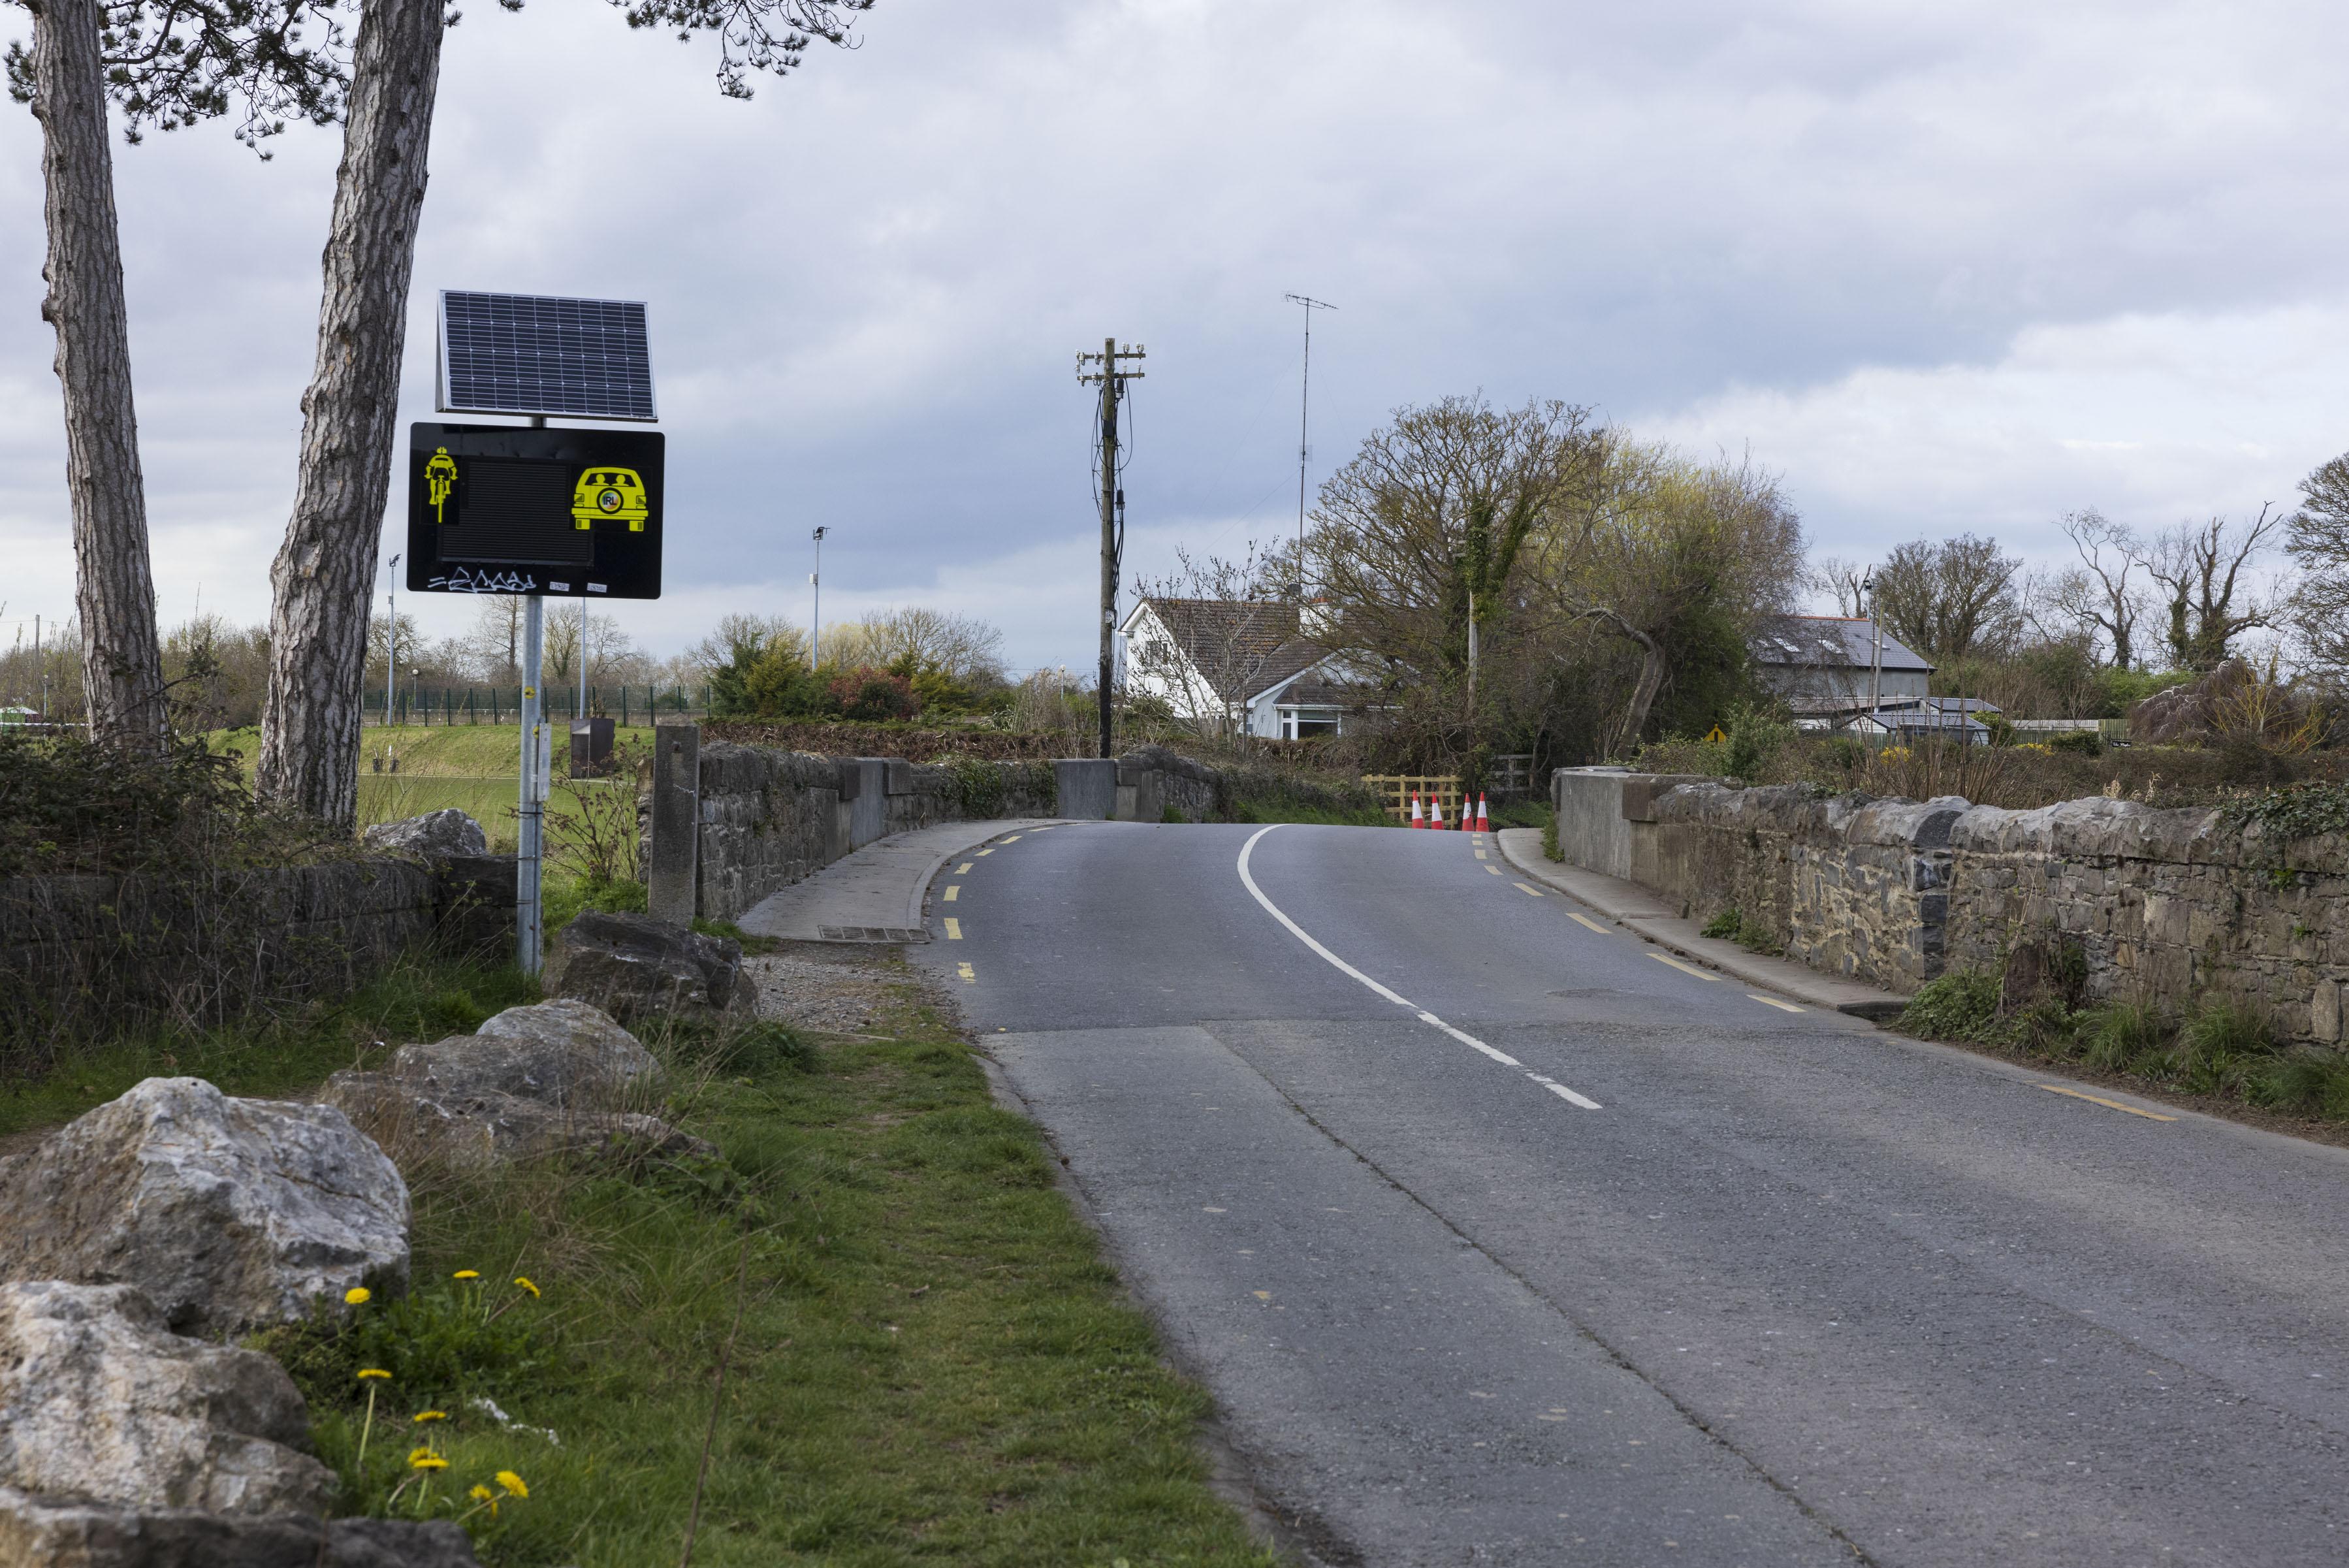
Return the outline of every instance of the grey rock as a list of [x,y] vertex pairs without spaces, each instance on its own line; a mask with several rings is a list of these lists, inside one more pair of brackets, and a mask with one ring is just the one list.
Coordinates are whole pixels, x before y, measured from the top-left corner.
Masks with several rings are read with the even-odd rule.
[[323,1094],[405,1165],[427,1160],[455,1168],[478,1168],[554,1156],[582,1156],[612,1165],[718,1155],[715,1147],[647,1114],[555,1106],[493,1090],[447,1095],[420,1088],[389,1074],[344,1071],[330,1077]]
[[478,1561],[463,1531],[453,1522],[352,1519],[326,1521],[297,1515],[232,1516],[191,1510],[111,1506],[70,1497],[32,1494],[0,1485],[0,1568],[478,1568]]
[[550,993],[589,1002],[626,1023],[669,1016],[706,1017],[749,1013],[756,987],[742,978],[740,945],[730,940],[710,938],[647,916],[588,911],[575,918],[554,940],[543,980]]
[[562,999],[502,1012],[474,1034],[400,1048],[382,1073],[340,1072],[330,1077],[321,1095],[403,1161],[424,1159],[473,1167],[558,1154],[584,1154],[619,1160],[715,1154],[711,1147],[643,1112],[659,1083],[658,1064],[633,1035],[585,1002]]
[[382,852],[416,855],[429,858],[486,856],[488,848],[485,833],[480,824],[462,810],[451,807],[394,822],[376,825],[366,829],[362,837],[367,847]]
[[35,1492],[68,1493],[143,1508],[196,1508],[231,1513],[324,1512],[335,1498],[338,1478],[306,1452],[307,1417],[303,1400],[283,1368],[264,1354],[209,1345],[172,1334],[151,1303],[129,1285],[80,1285],[47,1281],[0,1285],[0,1483]]
[[610,1109],[648,1093],[658,1078],[658,1063],[635,1037],[598,1009],[574,1000],[561,999],[508,1010],[485,1022],[474,1034],[399,1048],[388,1069],[392,1076],[419,1090],[448,1097],[497,1092],[556,1106]]
[[306,1316],[320,1297],[336,1303],[353,1286],[402,1290],[409,1272],[409,1194],[395,1165],[337,1110],[326,1106],[231,1098],[203,1079],[153,1077],[78,1119],[0,1170],[0,1280],[137,1284],[174,1330],[209,1338]]

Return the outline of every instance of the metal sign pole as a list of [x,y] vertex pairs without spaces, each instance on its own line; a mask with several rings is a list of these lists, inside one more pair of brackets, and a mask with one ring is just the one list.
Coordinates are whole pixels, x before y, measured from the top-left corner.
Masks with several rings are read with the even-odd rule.
[[534,977],[540,972],[542,950],[542,909],[543,805],[547,793],[543,774],[547,754],[540,688],[544,630],[543,597],[533,593],[525,597],[523,684],[522,695],[517,888],[517,964],[525,975]]

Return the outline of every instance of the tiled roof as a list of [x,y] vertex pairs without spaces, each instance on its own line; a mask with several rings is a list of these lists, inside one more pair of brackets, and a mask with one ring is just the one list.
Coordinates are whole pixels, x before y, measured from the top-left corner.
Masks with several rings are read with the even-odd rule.
[[1239,701],[1251,698],[1327,657],[1327,649],[1298,636],[1299,618],[1296,605],[1268,601],[1235,601],[1147,597],[1143,600],[1186,656],[1226,701]]
[[[1865,618],[1789,616],[1764,617],[1749,643],[1752,657],[1760,664],[1812,668],[1870,668],[1872,663],[1871,622]],[[1888,670],[1930,672],[1935,667],[1886,632],[1882,639],[1882,668]]]

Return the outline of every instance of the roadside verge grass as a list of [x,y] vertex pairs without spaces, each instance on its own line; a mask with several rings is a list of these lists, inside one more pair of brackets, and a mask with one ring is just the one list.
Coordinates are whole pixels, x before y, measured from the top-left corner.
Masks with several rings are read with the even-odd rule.
[[397,1044],[469,1032],[505,1007],[540,1000],[538,987],[511,965],[456,965],[420,950],[399,958],[389,970],[352,994],[274,1012],[257,1012],[225,1026],[202,1028],[150,1016],[106,1041],[60,1042],[57,1057],[38,1076],[0,1080],[0,1137],[67,1121],[122,1094],[149,1076],[200,1076],[233,1095],[264,1097],[306,1090],[340,1067],[376,1064]]
[[[688,1034],[656,1042],[673,1075],[668,1115],[722,1152],[720,1161],[649,1162],[629,1174],[561,1167],[413,1176],[418,1293],[488,1288],[529,1339],[413,1362],[406,1383],[378,1382],[374,1452],[428,1439],[449,1462],[441,1499],[503,1469],[526,1480],[530,1495],[469,1521],[488,1563],[621,1567],[680,1560],[708,1437],[695,1563],[1270,1564],[1274,1560],[1212,1490],[1196,1438],[1206,1398],[1161,1363],[1151,1325],[1122,1297],[1094,1239],[1053,1184],[1050,1160],[1033,1125],[993,1106],[977,1058],[936,1015],[916,1009],[884,1025],[890,1036],[795,1036],[771,1023],[717,1042]],[[356,1505],[380,1507],[399,1461],[356,1467],[367,1384],[332,1344],[285,1347],[314,1408],[321,1455],[345,1473]],[[463,1314],[419,1309],[420,1335]],[[712,1394],[721,1357],[729,1369],[713,1426]],[[506,1282],[519,1276],[536,1287],[526,1302]],[[511,1427],[474,1402],[493,1399]]]

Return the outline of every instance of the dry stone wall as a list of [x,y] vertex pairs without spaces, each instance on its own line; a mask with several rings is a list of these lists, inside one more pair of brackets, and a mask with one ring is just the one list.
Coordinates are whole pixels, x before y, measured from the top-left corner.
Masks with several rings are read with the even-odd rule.
[[[875,838],[944,822],[1060,815],[1054,763],[960,759],[949,763],[914,763],[903,759],[833,757],[722,742],[705,742],[699,752],[696,910],[702,918],[728,919]],[[1160,748],[1147,746],[1117,760],[1114,815],[1120,820],[1162,821],[1169,806],[1185,820],[1199,821],[1214,814],[1224,786],[1216,770]]]
[[2085,992],[2094,999],[2146,997],[2177,1012],[2220,994],[2260,1008],[2282,1038],[2342,1044],[2347,1033],[2343,989],[2349,986],[2349,840],[2337,836],[2286,840],[2226,826],[2212,809],[2166,810],[2098,796],[2023,812],[1981,806],[1952,797],[1926,802],[1821,796],[1804,786],[1738,787],[1718,781],[1686,783],[1609,770],[1562,770],[1553,782],[1561,850],[1568,861],[1651,887],[1699,920],[1732,909],[1806,965],[1907,993],[1950,969],[1996,969],[2024,940],[2076,947],[2085,962]]
[[106,1023],[134,1010],[166,1010],[196,1016],[216,1016],[258,998],[353,987],[383,970],[400,952],[429,939],[460,956],[503,954],[512,948],[515,898],[515,857],[464,855],[431,860],[386,856],[179,878],[71,875],[0,879],[0,1033],[70,1028],[90,1016]]

